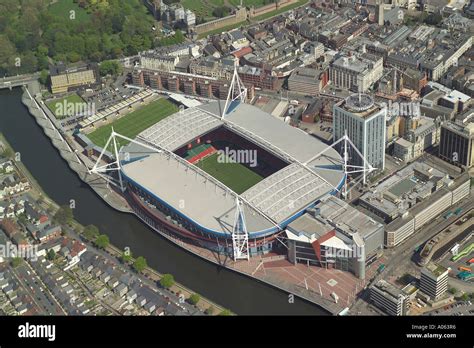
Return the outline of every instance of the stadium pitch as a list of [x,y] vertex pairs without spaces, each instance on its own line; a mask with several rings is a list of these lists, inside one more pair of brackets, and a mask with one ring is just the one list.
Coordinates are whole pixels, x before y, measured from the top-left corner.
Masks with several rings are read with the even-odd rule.
[[198,162],[195,165],[225,185],[238,194],[242,193],[262,180],[264,178],[243,165],[239,163],[223,162],[218,161],[219,153],[214,154],[202,159]]
[[[112,126],[116,132],[132,139],[136,137],[139,133],[172,114],[178,111],[178,107],[166,99],[159,99],[130,113],[107,125],[101,127],[86,135],[92,142],[101,147],[104,147],[111,133]],[[118,139],[119,146],[123,146],[128,144],[128,141],[124,139]]]

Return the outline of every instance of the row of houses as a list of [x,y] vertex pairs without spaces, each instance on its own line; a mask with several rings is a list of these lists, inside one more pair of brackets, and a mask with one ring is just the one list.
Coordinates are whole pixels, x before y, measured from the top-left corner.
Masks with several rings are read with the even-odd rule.
[[[20,287],[20,285],[9,269],[5,268],[4,270],[0,270],[0,289],[10,303],[17,315],[23,315],[27,314],[31,315],[35,314],[33,302],[32,298]],[[6,302],[5,304],[0,302],[0,307],[5,309]]]
[[123,305],[134,303],[145,310],[152,315],[177,315],[184,314],[181,308],[149,286],[144,284],[137,276],[121,269],[101,256],[90,251],[86,251],[81,259],[79,266],[85,271],[109,286],[112,290],[112,292],[124,300]]

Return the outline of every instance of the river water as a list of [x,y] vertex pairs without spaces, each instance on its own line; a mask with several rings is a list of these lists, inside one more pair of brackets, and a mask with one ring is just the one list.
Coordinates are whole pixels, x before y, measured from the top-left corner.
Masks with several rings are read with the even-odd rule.
[[0,90],[0,129],[15,150],[20,153],[22,161],[49,196],[59,204],[68,204],[71,199],[75,200],[76,206],[74,213],[75,218],[84,225],[95,224],[101,232],[107,234],[113,244],[120,248],[129,247],[135,256],[144,256],[150,266],[162,273],[172,273],[177,281],[237,314],[246,315],[275,315],[279,314],[296,315],[322,315],[327,313],[317,306],[303,300],[295,298],[294,303],[289,303],[288,294],[284,292],[212,264],[184,251],[144,225],[133,215],[118,212],[111,208],[71,171],[66,163],[60,156],[21,101],[22,90],[18,88],[11,90]]

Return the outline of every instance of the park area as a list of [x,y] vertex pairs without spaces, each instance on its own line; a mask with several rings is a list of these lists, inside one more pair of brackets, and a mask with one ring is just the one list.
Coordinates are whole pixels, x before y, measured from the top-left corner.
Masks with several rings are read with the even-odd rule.
[[[149,104],[144,106],[122,117],[107,125],[101,127],[86,135],[92,142],[101,147],[104,147],[111,133],[112,126],[117,133],[133,139],[140,133],[168,116],[178,111],[177,106],[166,99],[159,99]],[[124,139],[119,139],[118,141],[120,146],[124,146],[129,143]]]
[[90,16],[85,9],[81,8],[77,3],[72,0],[61,0],[53,3],[49,6],[48,11],[52,16],[58,17],[69,20],[76,20],[79,22],[86,22],[90,20]]
[[[240,6],[241,0],[181,0],[181,4],[182,4],[184,8],[191,10],[196,14],[196,16],[207,20],[211,20],[215,18],[213,14],[214,9],[224,7],[224,6],[230,9]],[[242,6],[249,7],[253,7],[257,8],[275,2],[272,0],[242,0]]]
[[222,183],[238,194],[242,193],[262,180],[263,177],[255,173],[240,163],[220,162],[218,160],[220,154],[216,153],[202,159],[198,162],[195,165]]

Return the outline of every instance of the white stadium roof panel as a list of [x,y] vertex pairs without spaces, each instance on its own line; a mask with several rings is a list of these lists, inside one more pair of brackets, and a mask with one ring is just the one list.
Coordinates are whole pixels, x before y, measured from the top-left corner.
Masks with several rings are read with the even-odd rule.
[[166,149],[170,151],[174,151],[201,135],[206,133],[222,125],[220,120],[195,108],[183,110],[168,117],[142,132],[138,135],[138,139],[142,139],[152,144]]

